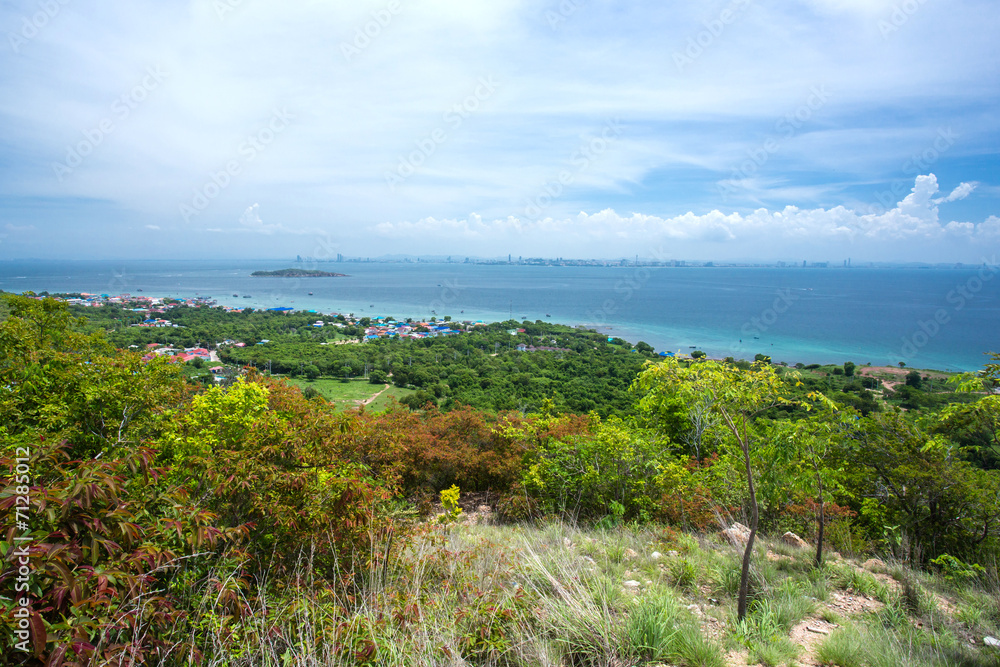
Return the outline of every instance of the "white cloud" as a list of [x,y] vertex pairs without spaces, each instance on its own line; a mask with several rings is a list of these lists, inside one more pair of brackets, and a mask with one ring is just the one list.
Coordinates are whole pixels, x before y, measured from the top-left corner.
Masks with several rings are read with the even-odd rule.
[[246,230],[267,234],[272,234],[282,229],[280,225],[269,225],[264,223],[260,217],[259,212],[259,203],[254,203],[246,209],[241,216],[239,221],[241,226]]
[[948,203],[964,199],[970,195],[976,188],[978,184],[976,183],[967,183],[963,182],[957,187],[946,197],[934,200],[935,205],[936,204]]
[[568,238],[588,241],[596,248],[619,248],[626,244],[683,242],[735,246],[765,239],[771,244],[789,251],[820,247],[825,243],[907,242],[929,245],[947,239],[993,242],[1000,233],[1000,219],[994,216],[979,224],[941,221],[937,204],[963,198],[973,187],[963,183],[946,198],[934,199],[939,190],[936,175],[917,176],[912,191],[895,208],[880,214],[864,213],[839,206],[827,209],[803,209],[793,206],[774,211],[762,208],[745,215],[737,213],[726,214],[716,210],[700,215],[692,213],[670,217],[641,214],[622,215],[611,209],[561,218],[549,217],[536,222],[510,217],[488,221],[475,214],[463,219],[425,217],[415,222],[383,223],[373,226],[372,231],[384,238],[444,242],[449,240],[510,242],[519,238],[540,247],[557,247]]
[[[278,237],[322,230],[339,238],[353,237],[373,221],[433,220],[439,227],[453,220],[455,239],[538,233],[541,224],[519,219],[527,204],[568,169],[572,181],[544,214],[556,221],[575,219],[562,233],[592,239],[650,227],[677,241],[741,242],[751,229],[768,229],[753,209],[782,210],[787,202],[808,211],[836,209],[841,184],[884,184],[918,173],[904,166],[916,158],[920,172],[956,173],[942,161],[959,160],[980,175],[994,170],[1000,131],[993,121],[1000,75],[995,39],[1000,17],[985,0],[923,3],[886,39],[877,24],[891,17],[899,0],[806,0],[800,3],[748,3],[735,21],[719,27],[720,11],[731,4],[643,0],[637,2],[404,0],[390,22],[375,27],[358,52],[347,59],[343,51],[386,5],[385,0],[186,3],[186,11],[155,0],[133,0],[126,9],[112,3],[72,3],[18,51],[0,49],[0,123],[6,130],[0,153],[0,214],[15,224],[59,224],[68,233],[36,240],[39,248],[62,244],[66,253],[102,252],[117,235],[111,218],[174,229],[180,204],[198,208],[186,229],[250,232],[222,252],[289,252],[301,239],[279,246]],[[928,202],[915,200],[883,225],[904,236],[919,237],[931,219]],[[412,173],[393,193],[384,176],[441,130]],[[593,159],[579,156],[612,118],[622,118],[623,135]],[[984,219],[1000,200],[998,183],[984,183],[963,207]],[[787,136],[777,124],[803,110],[813,89],[825,86],[831,96]],[[615,232],[602,232],[601,211],[658,212],[663,223],[641,215]],[[0,23],[15,28],[36,6],[26,0],[0,5]],[[497,81],[496,90],[462,111],[460,125],[448,120],[450,112],[474,95],[483,77]],[[746,176],[732,201],[720,200],[716,184],[736,173]],[[296,117],[280,134],[267,128],[276,106]],[[86,153],[60,180],[52,169],[82,145]],[[693,45],[693,63],[679,72],[673,56]],[[389,249],[358,237],[356,251],[376,255]],[[969,183],[933,202],[944,205],[968,196]],[[249,202],[263,202],[268,222],[257,212],[236,224]],[[955,126],[956,141],[939,145],[939,129]],[[849,237],[850,217],[837,212],[835,227]],[[470,210],[492,220],[502,224],[461,220]],[[141,90],[151,66],[165,75]],[[742,222],[711,210],[738,209]],[[579,210],[595,212],[583,221],[572,218]],[[563,19],[553,26],[546,16],[554,10]],[[749,172],[740,168],[749,158],[758,160]],[[246,142],[265,137],[260,151]],[[770,137],[778,148],[760,153]],[[233,7],[220,18],[216,5]],[[579,253],[600,255],[601,245]]]
[[160,230],[161,228],[160,226],[151,224],[147,224],[146,226],[145,224],[145,228],[151,230]]

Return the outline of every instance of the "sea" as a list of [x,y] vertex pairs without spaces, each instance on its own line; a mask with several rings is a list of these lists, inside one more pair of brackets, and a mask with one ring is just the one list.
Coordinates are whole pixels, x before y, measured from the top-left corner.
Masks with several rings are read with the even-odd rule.
[[[949,268],[763,268],[604,266],[557,266],[408,262],[339,262],[304,264],[286,260],[202,260],[84,261],[0,260],[0,290],[11,292],[77,292],[174,297],[210,297],[222,305],[259,308],[289,307],[299,310],[373,317],[450,318],[473,321],[542,321],[597,329],[611,337],[647,342],[660,352],[689,353],[699,349],[712,357],[752,358],[759,353],[787,363],[854,363],[973,372],[989,361],[986,353],[1000,350],[1000,267],[968,266]],[[348,274],[344,277],[304,278],[251,277],[252,271],[305,268]]]

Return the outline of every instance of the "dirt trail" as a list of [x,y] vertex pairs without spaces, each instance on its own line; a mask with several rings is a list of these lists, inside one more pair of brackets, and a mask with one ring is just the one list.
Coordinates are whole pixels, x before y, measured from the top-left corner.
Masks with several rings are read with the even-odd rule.
[[354,402],[360,406],[366,406],[370,404],[374,401],[383,393],[390,388],[390,384],[385,384],[381,390],[374,395],[366,399]]

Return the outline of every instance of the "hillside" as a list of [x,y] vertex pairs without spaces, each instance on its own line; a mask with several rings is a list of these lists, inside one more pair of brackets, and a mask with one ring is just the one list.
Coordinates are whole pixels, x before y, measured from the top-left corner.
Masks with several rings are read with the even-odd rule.
[[[0,422],[4,479],[0,586],[3,650],[31,664],[566,665],[878,664],[986,665],[998,662],[984,640],[999,633],[1000,474],[996,470],[1000,399],[994,392],[1000,365],[990,363],[980,374],[943,378],[923,373],[903,376],[913,408],[894,406],[884,387],[868,412],[830,398],[852,393],[854,367],[785,368],[768,363],[648,357],[648,351],[597,338],[593,332],[474,330],[437,339],[323,346],[390,352],[394,378],[411,350],[428,364],[458,342],[484,372],[455,367],[481,383],[520,368],[528,387],[535,373],[571,360],[583,385],[606,374],[628,404],[608,414],[572,412],[563,401],[538,396],[536,407],[508,410],[430,401],[343,406],[277,378],[243,367],[207,384],[187,379],[204,349],[189,364],[126,345],[131,327],[114,332],[75,318],[63,302],[4,294],[0,330]],[[296,319],[250,312],[240,314],[290,338],[274,351],[340,340],[341,333],[313,342],[293,330]],[[489,351],[489,342],[553,334],[564,337],[568,352]],[[199,327],[231,315],[202,308],[178,309],[174,319]],[[718,535],[735,520],[748,525],[734,546]],[[777,542],[789,530],[811,543],[800,550]],[[178,335],[172,329],[145,329],[141,336]],[[343,401],[365,402],[365,394],[345,392]],[[927,396],[963,397],[935,404]]]

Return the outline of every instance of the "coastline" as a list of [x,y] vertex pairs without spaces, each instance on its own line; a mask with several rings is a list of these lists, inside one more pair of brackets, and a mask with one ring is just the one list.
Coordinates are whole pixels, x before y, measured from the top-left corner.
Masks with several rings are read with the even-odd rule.
[[[803,351],[797,354],[784,345],[775,348],[773,343],[761,345],[753,352],[749,344],[738,348],[731,345],[728,350],[716,344],[683,344],[697,338],[711,340],[711,334],[698,336],[690,332],[675,332],[679,342],[673,346],[656,345],[659,335],[646,329],[620,324],[569,323],[550,317],[540,321],[544,323],[591,330],[611,338],[620,338],[634,345],[641,341],[652,344],[657,352],[667,352],[689,355],[696,350],[704,351],[709,358],[721,360],[730,357],[740,360],[752,361],[757,353],[768,354],[774,363],[792,366],[798,363],[807,364],[839,365],[849,361],[861,367],[884,368],[893,369],[898,366],[880,361],[862,360],[865,354],[834,353],[827,349],[813,354]],[[185,298],[193,304],[201,303],[215,307],[224,306],[239,312],[250,306],[259,313],[270,309],[254,303],[257,299],[250,299],[251,303],[243,302],[238,298],[228,297],[212,298],[210,302],[200,301],[209,297],[197,295]],[[416,320],[431,319],[399,312],[385,313],[347,311],[292,308],[294,312],[306,312],[324,315],[352,315],[356,320],[366,316],[375,319],[383,319],[391,316],[399,320],[411,317]],[[484,318],[471,319],[462,313],[452,314],[444,311],[435,317],[441,322],[447,316],[458,322],[493,324],[512,321],[508,319]],[[974,371],[979,369],[962,369],[929,365],[925,366],[906,364],[906,369],[946,373]],[[112,300],[126,297],[157,300],[170,299],[186,300],[178,296],[170,295],[124,293],[120,295],[108,295]],[[540,320],[521,320],[514,318],[519,324],[531,324]],[[769,355],[767,348],[773,352]]]
[[[426,319],[432,317],[488,322],[536,320],[592,329],[636,343],[643,340],[659,351],[703,351],[716,358],[752,358],[759,352],[788,363],[866,363],[962,371],[979,371],[988,360],[985,353],[998,346],[993,336],[1000,299],[1000,282],[989,282],[960,308],[947,300],[950,290],[968,281],[969,270],[861,269],[842,271],[815,269],[651,269],[638,274],[629,267],[548,267],[441,264],[351,264],[350,276],[327,281],[249,276],[254,271],[287,269],[288,261],[120,262],[80,261],[67,264],[52,262],[15,262],[0,266],[0,289],[11,291],[88,292],[179,297],[212,296],[218,303],[240,309],[286,307],[305,311],[352,313],[357,316]],[[933,319],[944,308],[949,321],[935,328]]]

